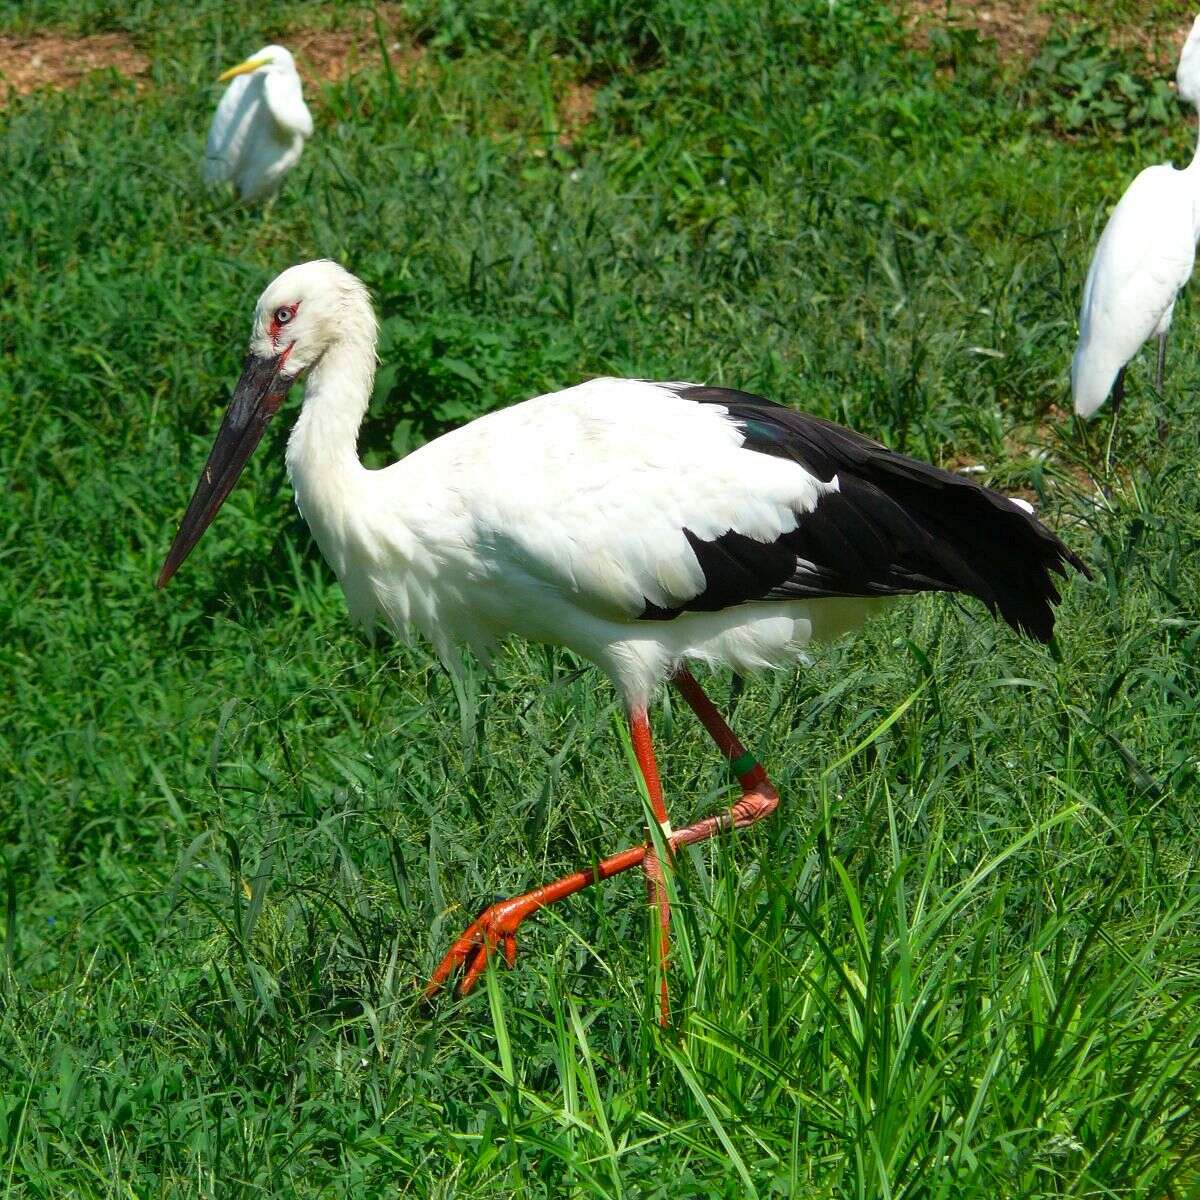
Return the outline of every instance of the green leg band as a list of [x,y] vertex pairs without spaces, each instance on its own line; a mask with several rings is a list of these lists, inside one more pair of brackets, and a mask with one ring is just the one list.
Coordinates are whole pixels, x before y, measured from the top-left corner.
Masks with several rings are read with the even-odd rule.
[[730,769],[736,776],[740,777],[745,775],[755,767],[759,765],[757,760],[753,754],[747,751],[736,759],[730,761]]

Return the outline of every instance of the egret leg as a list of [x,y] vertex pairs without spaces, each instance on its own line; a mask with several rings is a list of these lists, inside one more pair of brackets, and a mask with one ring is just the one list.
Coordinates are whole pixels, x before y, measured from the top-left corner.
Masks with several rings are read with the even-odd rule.
[[[546,905],[568,897],[593,884],[640,865],[645,871],[651,898],[658,913],[662,952],[659,965],[662,972],[660,1021],[666,1022],[666,974],[669,910],[660,864],[646,865],[654,851],[648,843],[631,848],[559,880],[486,908],[453,944],[435,970],[424,992],[428,998],[437,993],[456,971],[463,971],[457,991],[464,996],[474,987],[492,955],[501,950],[508,966],[515,964],[517,930],[522,921]],[[732,807],[672,832],[664,840],[672,851],[751,824],[772,813],[780,800],[761,765],[750,755],[689,672],[681,669],[671,680],[726,757],[742,788],[742,796]],[[669,829],[645,713],[630,715],[631,735],[655,816],[666,833]]]
[[1125,370],[1123,366],[1118,372],[1111,392],[1112,422],[1107,441],[1105,452],[1104,468],[1106,476],[1111,472],[1111,454],[1115,439],[1120,411],[1125,392]]
[[[1161,401],[1163,388],[1167,335],[1168,331],[1164,331],[1158,338],[1159,343],[1156,376],[1156,387]],[[1165,445],[1168,439],[1168,426],[1164,416],[1162,406],[1160,405],[1156,428],[1159,445]]]

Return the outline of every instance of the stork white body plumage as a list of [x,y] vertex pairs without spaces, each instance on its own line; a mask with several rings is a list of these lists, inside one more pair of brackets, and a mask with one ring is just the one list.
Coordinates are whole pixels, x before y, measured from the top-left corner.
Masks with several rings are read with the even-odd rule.
[[[1125,366],[1152,335],[1160,340],[1155,384],[1161,391],[1165,358],[1165,344],[1177,296],[1192,275],[1200,226],[1200,146],[1190,165],[1181,171],[1166,163],[1143,169],[1123,195],[1102,232],[1086,277],[1079,319],[1080,334],[1072,362],[1072,392],[1075,411],[1084,418],[1093,414],[1116,387],[1120,400]],[[1200,21],[1197,17],[1181,56],[1177,76],[1179,95],[1195,105],[1200,101]]]
[[299,161],[306,140],[313,135],[313,121],[303,97],[301,80],[289,50],[272,44],[220,77],[229,81],[210,126],[205,148],[204,181],[211,186],[231,182],[240,198],[249,203],[270,197],[278,188],[287,172]]
[[[307,404],[288,441],[287,464],[299,507],[343,586],[352,615],[364,624],[415,625],[453,665],[458,642],[485,657],[509,634],[568,647],[604,668],[629,707],[641,706],[682,661],[691,660],[748,671],[787,664],[814,638],[830,638],[860,623],[879,600],[855,597],[775,602],[680,614],[671,621],[637,620],[648,603],[668,610],[704,592],[705,576],[684,530],[708,542],[731,530],[766,544],[791,531],[837,483],[818,480],[795,461],[758,455],[750,471],[741,431],[721,408],[681,398],[685,386],[623,379],[597,379],[487,415],[437,439],[386,469],[370,472],[358,466],[352,422],[335,430],[317,417],[324,405]],[[307,396],[328,386],[319,367],[309,379]]]
[[[900,593],[948,589],[976,595],[1017,630],[1048,641],[1053,627],[1054,573],[1083,563],[1021,506],[960,477],[905,457],[844,428],[737,391],[677,383],[598,379],[476,419],[382,470],[365,469],[355,446],[372,388],[377,325],[365,287],[335,263],[317,262],[290,268],[260,297],[244,372],[158,580],[165,584],[208,526],[294,380],[306,375],[304,402],[287,444],[287,466],[299,507],[345,591],[351,613],[362,623],[421,629],[453,670],[460,642],[487,656],[510,634],[569,647],[606,670],[621,695],[655,817],[672,849],[760,819],[779,802],[765,774],[717,713],[687,669],[691,661],[748,671],[792,663],[811,642],[844,633]],[[672,831],[654,761],[646,708],[655,689],[668,680],[679,689],[727,758],[742,787],[742,798],[726,811]],[[468,990],[494,950],[514,958],[516,925],[539,907],[634,865],[646,870],[666,947],[668,911],[658,858],[644,844],[486,911],[454,945],[433,975],[432,992],[459,966]]]

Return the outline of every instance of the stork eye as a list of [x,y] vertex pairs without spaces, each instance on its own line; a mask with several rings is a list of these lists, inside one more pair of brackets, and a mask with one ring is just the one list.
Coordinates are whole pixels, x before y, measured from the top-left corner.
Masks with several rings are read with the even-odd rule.
[[280,325],[285,325],[294,317],[294,308],[286,307],[280,307],[275,311],[274,316],[275,321]]

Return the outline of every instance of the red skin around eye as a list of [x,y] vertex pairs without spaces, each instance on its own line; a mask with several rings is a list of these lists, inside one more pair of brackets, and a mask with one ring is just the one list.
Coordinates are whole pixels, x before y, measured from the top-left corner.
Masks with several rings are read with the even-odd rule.
[[[277,342],[278,336],[283,326],[273,314],[268,328],[269,336],[273,344]],[[293,320],[299,307],[299,303],[290,306],[286,306],[286,311],[290,312],[289,322]]]

